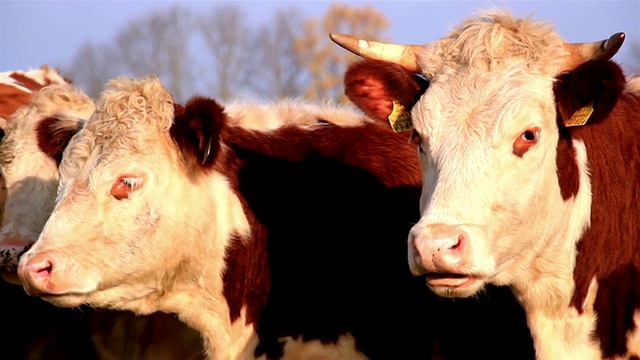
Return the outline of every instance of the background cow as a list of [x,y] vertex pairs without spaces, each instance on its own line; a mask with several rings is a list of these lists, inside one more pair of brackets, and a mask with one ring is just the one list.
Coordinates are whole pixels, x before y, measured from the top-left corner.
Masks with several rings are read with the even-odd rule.
[[29,102],[31,97],[34,92],[48,85],[55,84],[60,85],[69,84],[70,81],[61,76],[56,69],[43,65],[41,68],[24,71],[19,70],[0,72],[0,128],[4,129],[8,120],[15,111],[20,107]]
[[[616,34],[604,42],[568,44],[547,24],[530,19],[517,19],[508,13],[494,12],[464,22],[446,37],[423,46],[372,43],[333,33],[332,38],[343,46],[366,57],[394,62],[363,61],[353,66],[345,79],[349,96],[367,112],[386,119],[392,112],[399,88],[403,97],[416,99],[402,118],[393,114],[392,119],[410,119],[423,168],[422,217],[409,233],[409,264],[415,275],[426,276],[428,287],[444,297],[465,297],[474,295],[488,284],[510,285],[526,311],[539,359],[560,359],[639,358],[640,349],[640,244],[638,222],[640,214],[640,142],[635,138],[639,130],[640,96],[638,79],[626,80],[619,66],[608,60],[620,47],[625,34]],[[431,82],[429,88],[423,95],[399,86],[417,71]],[[406,68],[404,79],[390,81],[379,68]]]
[[[45,64],[39,69],[34,69],[27,71],[15,70],[0,73],[0,138],[2,137],[8,121],[13,113],[20,107],[28,103],[33,93],[45,86],[52,84],[64,85],[70,82],[60,75],[56,69],[50,68]],[[4,203],[6,195],[6,187],[3,179],[0,178],[0,204]],[[0,205],[0,220],[2,217],[2,210]]]
[[[284,126],[271,131],[256,131],[233,125],[237,118],[211,99],[195,97],[184,106],[177,104],[156,78],[138,80],[122,79],[109,83],[95,113],[66,149],[61,164],[60,195],[37,244],[22,257],[19,272],[28,292],[61,306],[91,305],[131,310],[141,314],[159,311],[173,312],[203,334],[211,358],[252,357],[254,353],[271,358],[301,358],[317,356],[339,359],[368,357],[373,358],[462,358],[471,353],[502,358],[532,358],[532,345],[521,310],[501,288],[490,292],[496,302],[462,301],[457,304],[437,299],[408,270],[403,236],[418,217],[417,202],[420,190],[420,173],[414,149],[406,143],[407,137],[363,118],[359,126],[338,126],[333,119],[296,105],[288,110],[272,107],[256,113],[262,117],[293,116],[309,126]],[[485,331],[489,319],[503,327],[497,332]],[[500,335],[498,343],[509,342],[514,347],[498,346],[487,334]],[[497,308],[508,313],[502,318],[491,318]],[[459,343],[479,345],[471,350]],[[336,116],[333,107],[323,114]]]
[[[0,342],[2,353],[0,359],[169,359],[179,357],[190,359],[199,359],[203,357],[199,334],[181,323],[171,314],[156,314],[145,317],[136,317],[130,312],[118,312],[85,308],[73,310],[56,308],[50,304],[29,297],[21,287],[0,281],[0,291],[4,312],[2,325],[7,329]],[[8,195],[4,207],[6,211],[0,232],[0,245],[3,261],[0,270],[6,280],[16,283],[17,256],[35,241],[53,208],[58,180],[58,163],[68,141],[78,130],[95,109],[95,103],[79,89],[67,85],[49,85],[34,93],[30,102],[16,111],[12,116],[0,147],[0,167],[8,188]],[[56,141],[47,141],[48,147],[41,147],[39,140],[45,136]]]

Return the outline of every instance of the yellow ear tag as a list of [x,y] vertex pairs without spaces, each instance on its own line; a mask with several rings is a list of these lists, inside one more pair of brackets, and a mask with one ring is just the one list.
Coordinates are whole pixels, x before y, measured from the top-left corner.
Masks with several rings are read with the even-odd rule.
[[396,132],[400,132],[409,131],[413,130],[411,117],[410,113],[406,110],[404,106],[394,100],[392,113],[389,115],[388,119],[390,123],[392,128]]
[[580,126],[586,124],[589,118],[594,111],[593,107],[593,103],[589,104],[577,110],[570,119],[566,122],[565,126],[569,127]]

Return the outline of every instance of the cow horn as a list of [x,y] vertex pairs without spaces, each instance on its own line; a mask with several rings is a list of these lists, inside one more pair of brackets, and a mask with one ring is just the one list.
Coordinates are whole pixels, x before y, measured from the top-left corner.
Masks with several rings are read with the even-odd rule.
[[416,51],[423,47],[418,45],[406,45],[386,43],[381,42],[358,39],[350,35],[338,33],[330,33],[329,36],[333,42],[351,52],[364,58],[378,60],[382,60],[398,64],[411,71],[416,72],[420,72],[420,68],[417,62],[416,55]]
[[565,47],[570,53],[570,57],[567,63],[568,69],[572,69],[587,61],[595,59],[610,59],[616,54],[624,42],[625,36],[624,32],[618,32],[607,39],[589,43],[565,43]]

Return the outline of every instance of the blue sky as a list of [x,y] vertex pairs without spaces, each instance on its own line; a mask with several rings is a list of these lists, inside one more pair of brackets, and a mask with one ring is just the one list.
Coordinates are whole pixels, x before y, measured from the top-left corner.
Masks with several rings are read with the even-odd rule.
[[[337,2],[360,6],[370,4],[389,19],[390,27],[387,33],[395,42],[420,44],[436,39],[446,34],[452,26],[473,15],[476,11],[494,6],[508,8],[517,15],[530,16],[553,23],[556,29],[568,42],[583,42],[604,39],[616,32],[623,31],[627,36],[625,43],[615,59],[626,67],[640,70],[638,59],[632,55],[634,48],[640,40],[640,0],[598,1],[575,1],[349,1]],[[166,8],[174,5],[175,1],[30,1],[0,0],[0,71],[35,68],[43,64],[62,67],[70,63],[78,48],[85,41],[109,42],[125,24],[158,8]],[[233,3],[245,9],[251,23],[266,22],[277,8],[295,6],[308,16],[321,16],[332,2],[326,1],[237,1]],[[183,1],[182,4],[196,11],[208,11],[215,6],[224,3],[220,1]]]

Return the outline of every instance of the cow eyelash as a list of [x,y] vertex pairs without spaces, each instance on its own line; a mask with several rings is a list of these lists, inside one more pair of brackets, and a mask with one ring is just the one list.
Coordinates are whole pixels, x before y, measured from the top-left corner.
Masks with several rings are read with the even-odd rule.
[[143,178],[139,177],[124,177],[126,178],[121,178],[121,185],[124,186],[134,189],[134,188],[138,188],[142,185],[143,181]]

